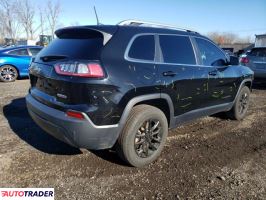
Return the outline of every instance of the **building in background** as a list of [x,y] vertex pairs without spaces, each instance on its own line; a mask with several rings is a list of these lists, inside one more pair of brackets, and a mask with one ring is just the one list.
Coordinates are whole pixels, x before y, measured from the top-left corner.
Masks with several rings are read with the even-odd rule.
[[266,34],[261,34],[259,35],[255,35],[255,47],[266,47]]

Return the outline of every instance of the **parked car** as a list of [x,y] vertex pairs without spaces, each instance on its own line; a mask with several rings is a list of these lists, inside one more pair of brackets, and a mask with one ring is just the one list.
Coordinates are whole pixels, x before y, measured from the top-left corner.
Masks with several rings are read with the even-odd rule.
[[30,67],[30,75],[31,87],[26,98],[28,111],[35,122],[48,133],[61,140],[76,147],[91,149],[106,149],[114,147],[123,160],[131,165],[141,167],[154,161],[160,154],[165,143],[169,128],[174,128],[183,123],[200,117],[226,111],[233,119],[242,120],[246,115],[249,103],[250,90],[253,78],[253,72],[245,66],[240,66],[237,59],[227,57],[223,51],[207,38],[194,31],[143,22],[126,21],[117,25],[82,26],[59,29],[55,33],[57,37],[35,57]]
[[235,55],[232,51],[228,50],[225,50],[223,49],[225,53],[229,56],[235,56]]
[[256,47],[252,49],[240,58],[240,63],[245,66],[249,67],[250,69],[254,71],[254,74],[255,78],[266,78],[266,47]]
[[28,70],[32,56],[34,56],[43,48],[39,46],[15,46],[17,47],[12,47],[0,49],[0,81],[6,82],[10,82],[14,81],[19,77],[24,77],[28,76]]

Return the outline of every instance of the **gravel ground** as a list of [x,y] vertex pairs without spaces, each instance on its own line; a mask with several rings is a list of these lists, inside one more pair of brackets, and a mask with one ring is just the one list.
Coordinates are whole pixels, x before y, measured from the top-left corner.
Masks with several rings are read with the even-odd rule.
[[134,168],[126,166],[113,151],[89,151],[85,149],[76,149],[58,141],[45,133],[30,119],[25,106],[25,98],[29,85],[29,80],[20,80],[13,83],[0,83],[0,187],[54,187],[56,199],[184,199],[266,199],[266,85],[256,84],[252,94],[250,110],[247,117],[241,122],[224,119],[220,117],[209,117],[203,118],[170,131],[167,144],[160,158],[154,163],[144,168]]

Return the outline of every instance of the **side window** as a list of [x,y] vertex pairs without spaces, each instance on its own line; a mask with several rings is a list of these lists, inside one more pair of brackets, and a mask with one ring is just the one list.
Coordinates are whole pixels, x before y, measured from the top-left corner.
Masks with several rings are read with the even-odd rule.
[[199,49],[200,57],[201,60],[203,65],[212,66],[222,66],[226,64],[226,56],[222,52],[220,49],[210,42],[204,39],[196,38],[195,39]]
[[161,35],[159,36],[160,40],[160,44],[163,56],[163,59],[165,63],[169,63],[186,64],[196,64],[195,56],[191,42],[188,36],[184,36],[166,35]]
[[33,56],[37,55],[41,49],[42,48],[29,48],[30,51],[32,55]]
[[135,59],[151,61],[154,61],[155,53],[155,43],[154,36],[152,35],[141,35],[143,36],[138,36],[133,42],[128,53],[128,57]]
[[16,49],[18,50],[13,50],[8,52],[8,54],[13,55],[24,56],[28,56],[29,55],[27,49]]

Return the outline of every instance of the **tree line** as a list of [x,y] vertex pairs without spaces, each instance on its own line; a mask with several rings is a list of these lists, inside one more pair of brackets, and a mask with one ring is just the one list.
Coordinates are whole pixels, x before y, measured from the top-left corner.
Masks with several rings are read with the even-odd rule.
[[29,40],[37,39],[38,35],[42,34],[48,34],[53,36],[55,30],[59,24],[59,18],[61,11],[61,6],[59,1],[54,1],[50,0],[45,4],[40,7],[38,7],[28,0],[0,0],[0,39],[7,38],[15,39],[22,38]]
[[228,32],[211,32],[207,34],[207,38],[208,37],[216,43],[220,45],[226,44],[243,43],[252,43],[252,40],[250,36],[242,37],[236,34]]
[[[5,38],[9,38],[15,40],[21,38],[29,40],[33,40],[38,38],[38,35],[42,35],[46,34],[54,36],[54,31],[60,26],[59,19],[60,15],[62,11],[61,6],[59,0],[55,1],[54,0],[42,1],[46,3],[38,7],[29,0],[0,0],[0,42]],[[215,32],[211,32],[206,35],[215,42],[220,45],[224,44],[241,43],[248,43],[252,42],[250,37],[241,38],[237,34],[224,32],[225,33]],[[77,21],[76,23],[71,25],[78,25]]]

